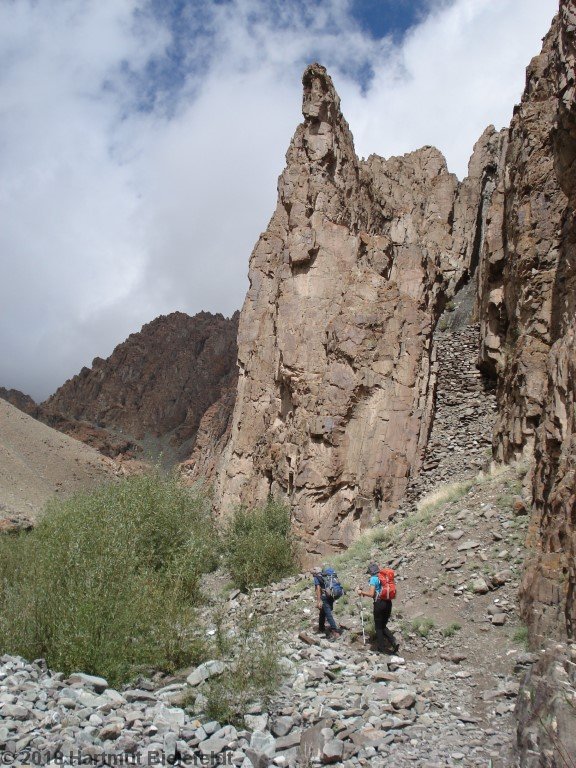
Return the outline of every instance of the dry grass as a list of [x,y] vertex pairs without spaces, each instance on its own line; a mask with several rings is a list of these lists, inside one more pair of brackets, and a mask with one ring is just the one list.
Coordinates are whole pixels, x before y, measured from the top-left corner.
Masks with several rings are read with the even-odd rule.
[[466,480],[468,481],[457,482],[441,486],[435,489],[421,498],[417,505],[417,513],[421,516],[428,512],[431,512],[446,504],[459,499],[467,493],[474,484],[475,480]]

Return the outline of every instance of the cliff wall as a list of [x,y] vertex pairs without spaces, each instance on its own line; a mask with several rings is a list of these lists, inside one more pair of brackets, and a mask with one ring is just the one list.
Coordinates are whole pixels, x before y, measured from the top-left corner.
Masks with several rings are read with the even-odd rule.
[[278,207],[251,255],[249,272],[250,286],[240,318],[238,342],[239,380],[230,438],[217,478],[217,503],[224,513],[240,502],[262,501],[272,492],[290,500],[295,528],[310,554],[331,551],[348,545],[362,528],[393,514],[410,478],[418,470],[431,427],[435,380],[432,369],[434,327],[442,310],[479,258],[476,226],[483,226],[485,191],[501,142],[493,128],[480,139],[470,164],[470,176],[461,184],[447,169],[443,155],[431,147],[388,160],[374,155],[360,162],[332,83],[324,68],[315,63],[304,72],[303,122],[297,129],[287,153],[287,165],[278,183]]

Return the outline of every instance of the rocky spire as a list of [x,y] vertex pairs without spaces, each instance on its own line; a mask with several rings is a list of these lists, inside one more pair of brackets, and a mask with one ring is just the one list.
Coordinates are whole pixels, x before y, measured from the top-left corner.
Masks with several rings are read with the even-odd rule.
[[362,528],[393,514],[411,475],[417,471],[431,423],[435,378],[433,331],[440,312],[470,267],[484,168],[493,158],[479,159],[474,177],[461,186],[439,151],[429,146],[400,158],[357,160],[350,130],[340,110],[340,100],[324,67],[314,63],[304,71],[303,123],[297,128],[287,153],[287,165],[279,180],[277,208],[250,258],[250,288],[239,320],[239,385],[230,438],[217,480],[217,504],[224,513],[240,502],[264,501],[270,493],[284,497],[292,507],[294,524],[309,553],[329,552],[348,545]]

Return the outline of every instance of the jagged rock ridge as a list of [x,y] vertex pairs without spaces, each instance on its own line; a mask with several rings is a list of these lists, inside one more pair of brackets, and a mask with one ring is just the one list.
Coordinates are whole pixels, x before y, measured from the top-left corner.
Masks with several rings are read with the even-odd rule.
[[156,319],[118,345],[107,360],[96,358],[91,369],[85,368],[61,387],[41,405],[39,418],[57,428],[87,442],[100,436],[112,446],[139,447],[150,453],[165,451],[176,459],[190,454],[203,413],[236,383],[236,340],[238,313],[229,318],[204,312],[191,317],[179,311]]
[[67,435],[88,445],[104,455],[112,458],[120,456],[132,458],[141,451],[140,446],[132,440],[115,434],[111,431],[88,422],[68,417],[60,413],[35,402],[30,396],[18,390],[0,387],[0,397],[24,413],[62,433]]
[[270,492],[290,499],[296,528],[312,554],[345,546],[366,526],[391,514],[404,494],[409,477],[417,472],[431,425],[434,382],[431,367],[433,329],[447,301],[465,279],[478,256],[475,232],[477,220],[482,220],[485,180],[495,165],[493,130],[478,145],[470,165],[471,176],[461,184],[447,169],[443,155],[431,146],[389,161],[374,155],[360,163],[333,84],[323,67],[315,63],[304,72],[303,123],[298,127],[287,154],[287,166],[280,178],[278,204],[269,225],[253,251],[250,262],[250,288],[241,314],[238,339],[240,376],[231,436],[219,473],[217,491],[220,508],[225,511],[240,501],[264,500]]

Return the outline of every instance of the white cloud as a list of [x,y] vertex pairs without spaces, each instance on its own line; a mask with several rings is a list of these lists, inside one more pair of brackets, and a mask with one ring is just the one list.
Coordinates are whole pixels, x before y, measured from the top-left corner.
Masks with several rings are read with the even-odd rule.
[[[276,181],[291,134],[299,120],[301,71],[310,60],[321,60],[333,75],[360,154],[398,154],[432,142],[446,153],[450,167],[462,176],[473,144],[487,124],[506,125],[523,86],[525,66],[538,49],[558,3],[554,0],[456,0],[451,4],[430,2],[437,9],[398,46],[368,37],[350,18],[347,0],[329,0],[306,7],[291,1],[268,6],[258,0],[201,5],[202,19],[189,4],[191,35],[180,64],[183,87],[175,91],[150,81],[150,62],[166,64],[173,29],[151,16],[145,0],[41,0],[0,3],[0,151],[1,263],[0,386],[15,386],[42,398],[97,355],[105,356],[131,332],[160,313],[206,309],[229,314],[243,302],[249,253],[275,207]],[[155,89],[158,97],[153,111],[136,110],[143,88]],[[368,64],[375,75],[365,93],[350,74]]]
[[[472,147],[484,128],[493,123],[498,129],[509,124],[513,105],[520,101],[525,81],[525,69],[532,57],[540,51],[542,39],[558,6],[557,0],[461,0],[436,13],[411,33],[393,61],[384,61],[377,66],[374,81],[366,98],[360,97],[355,88],[344,90],[358,153],[367,155],[373,152],[387,156],[404,153],[425,144],[435,145],[445,154],[450,168],[461,178],[465,175]],[[400,80],[393,76],[400,69]]]

